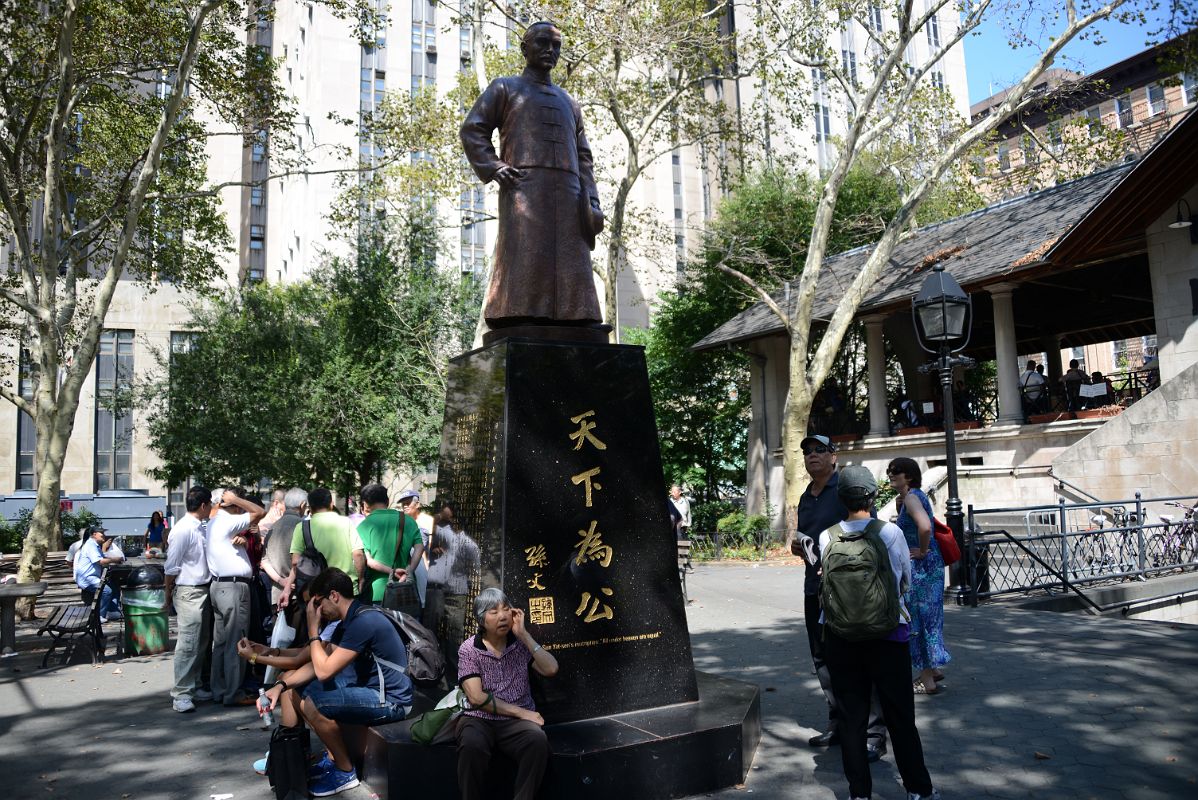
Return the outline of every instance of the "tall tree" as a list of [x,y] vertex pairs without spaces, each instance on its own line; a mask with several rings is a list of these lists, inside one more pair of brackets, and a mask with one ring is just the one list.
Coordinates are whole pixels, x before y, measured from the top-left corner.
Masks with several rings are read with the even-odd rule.
[[[828,375],[858,307],[878,280],[896,245],[910,232],[919,212],[946,174],[959,167],[963,155],[985,140],[1001,122],[1036,100],[1033,88],[1064,47],[1103,18],[1129,18],[1140,10],[1132,0],[1065,0],[1064,4],[983,0],[932,0],[919,4],[909,0],[874,3],[844,0],[807,4],[776,0],[762,0],[762,15],[781,40],[792,43],[776,66],[781,80],[770,81],[793,115],[810,112],[813,90],[844,108],[848,122],[844,135],[832,143],[829,168],[818,199],[793,303],[780,302],[762,283],[725,260],[719,268],[744,281],[781,321],[789,339],[788,388],[783,411],[783,466],[787,512],[792,515],[805,485],[800,447],[815,395]],[[819,336],[812,315],[816,288],[829,247],[837,202],[853,165],[873,151],[900,151],[903,139],[916,143],[906,164],[893,164],[903,178],[897,210],[880,232],[869,258],[841,295],[835,311]],[[1014,42],[1028,43],[1028,31],[1044,32],[1044,46],[1032,65],[990,115],[970,124],[952,112],[951,99],[931,81],[931,72],[950,50],[991,16],[1009,21]],[[840,31],[850,22],[869,37],[870,63],[859,70],[843,61],[839,51]],[[911,45],[918,37],[931,43],[931,56],[921,64],[908,62]],[[933,19],[939,30],[929,32]],[[811,81],[799,80],[808,71]]]
[[[286,128],[292,118],[268,51],[253,44],[259,15],[270,14],[269,6],[228,0],[197,0],[186,3],[146,3],[139,0],[3,0],[0,13],[0,203],[12,267],[0,280],[0,300],[20,322],[9,330],[8,375],[20,350],[26,352],[33,393],[28,399],[13,390],[11,382],[0,385],[0,395],[32,418],[36,433],[37,498],[19,569],[19,581],[40,578],[47,549],[58,537],[57,515],[63,463],[85,379],[94,364],[104,320],[122,278],[152,283],[166,278],[185,288],[205,287],[218,272],[228,235],[206,176],[205,146],[211,136],[251,138],[260,129]],[[373,16],[373,4],[329,0],[338,13]],[[288,146],[280,140],[273,148],[282,159]]]
[[[675,479],[687,478],[706,502],[743,485],[748,401],[748,356],[740,351],[694,352],[693,343],[758,300],[743,282],[719,268],[727,263],[762,286],[774,289],[802,268],[822,183],[804,171],[777,166],[750,174],[733,184],[706,232],[700,256],[688,263],[679,292],[663,293],[651,328],[633,338],[645,346],[665,469]],[[834,253],[872,242],[899,207],[899,189],[884,162],[875,158],[862,160],[848,176],[838,199],[828,246]],[[924,210],[928,220],[961,214],[981,204],[976,196],[954,184],[951,191],[941,190]],[[833,371],[851,401],[862,372],[851,354],[842,353]]]

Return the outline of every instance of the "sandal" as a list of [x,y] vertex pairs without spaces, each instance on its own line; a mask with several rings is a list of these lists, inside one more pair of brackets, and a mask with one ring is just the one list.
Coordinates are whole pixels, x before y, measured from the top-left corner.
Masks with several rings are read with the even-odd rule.
[[945,675],[942,673],[934,673],[933,677],[935,682],[939,683],[945,680]]
[[935,695],[941,691],[940,687],[929,690],[921,681],[915,681],[913,685],[913,690],[916,695]]

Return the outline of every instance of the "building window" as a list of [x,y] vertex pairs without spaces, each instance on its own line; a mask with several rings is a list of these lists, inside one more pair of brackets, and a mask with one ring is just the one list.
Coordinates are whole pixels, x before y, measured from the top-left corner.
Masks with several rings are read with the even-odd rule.
[[259,131],[255,136],[252,146],[252,160],[256,163],[260,163],[264,161],[266,156],[266,137],[267,135],[265,131]]
[[1126,93],[1121,96],[1116,98],[1116,110],[1119,126],[1122,128],[1130,127],[1134,121],[1131,96],[1130,93]]
[[253,186],[251,189],[251,196],[250,198],[251,206],[258,207],[262,207],[264,204],[265,195],[263,186]]
[[1090,138],[1097,138],[1100,134],[1103,126],[1102,121],[1101,111],[1099,106],[1091,106],[1085,110],[1085,115]]
[[934,51],[940,48],[941,44],[939,23],[938,16],[933,14],[929,19],[925,30],[929,47]]
[[412,0],[411,53],[411,90],[413,94],[426,87],[435,85],[437,59],[435,10],[436,12],[436,0]]
[[1038,164],[1039,156],[1038,148],[1035,141],[1032,136],[1025,134],[1021,138],[1020,144],[1022,155],[1024,166],[1034,166]]
[[1060,148],[1063,144],[1063,136],[1062,125],[1060,121],[1056,120],[1047,124],[1047,133],[1049,141],[1053,148]]
[[1005,171],[1011,169],[1010,154],[1010,145],[1005,142],[998,145],[998,163],[1000,170]]
[[1146,92],[1148,115],[1150,117],[1164,113],[1167,109],[1164,92],[1164,88],[1158,83],[1153,83],[1146,87]]
[[[36,430],[32,419],[26,412],[18,411],[17,417],[17,453],[16,490],[37,490],[37,476],[35,468]],[[18,371],[18,393],[25,401],[33,402],[33,385],[29,351],[22,347],[20,353],[20,361]]]
[[1198,98],[1198,73],[1190,72],[1182,75],[1182,84],[1183,102],[1187,105],[1195,103]]
[[131,488],[131,474],[133,419],[127,394],[132,389],[133,375],[133,330],[104,330],[101,335],[96,366],[96,392],[94,472],[95,491]]
[[869,18],[869,25],[876,33],[882,33],[884,29],[881,4],[871,3],[868,10]]
[[831,165],[830,139],[831,135],[830,110],[827,105],[817,102],[814,106],[815,128],[815,137],[817,145],[817,155],[819,170],[827,170]]
[[945,91],[946,86],[943,72],[939,70],[933,70],[931,74],[931,84],[933,88],[941,92]]
[[851,84],[856,84],[858,79],[857,74],[857,64],[855,51],[850,50],[842,50],[842,61],[843,71],[846,78]]

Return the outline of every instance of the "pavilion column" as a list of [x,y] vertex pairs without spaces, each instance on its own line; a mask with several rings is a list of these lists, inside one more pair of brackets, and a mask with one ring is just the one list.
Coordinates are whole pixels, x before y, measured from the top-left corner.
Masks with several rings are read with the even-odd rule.
[[879,315],[863,317],[866,334],[866,351],[868,386],[868,402],[870,425],[869,436],[888,436],[890,432],[885,379],[886,375],[883,329],[884,316]]
[[1012,295],[1015,285],[1008,282],[986,287],[992,298],[993,309],[999,408],[998,424],[1021,424],[1023,420],[1021,396],[1018,380],[1019,372]]

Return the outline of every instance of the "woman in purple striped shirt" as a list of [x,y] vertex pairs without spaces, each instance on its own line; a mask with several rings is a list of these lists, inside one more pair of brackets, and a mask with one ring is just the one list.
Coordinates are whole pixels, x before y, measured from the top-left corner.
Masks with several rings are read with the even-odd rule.
[[464,641],[459,649],[458,682],[473,708],[464,712],[457,728],[457,774],[463,800],[476,800],[483,797],[485,780],[492,753],[497,749],[517,763],[515,800],[533,800],[543,777],[549,754],[542,716],[535,710],[529,682],[529,667],[544,677],[553,677],[558,671],[557,660],[531,637],[526,628],[523,610],[512,608],[505,594],[498,588],[483,589],[474,601],[474,613],[481,632]]

